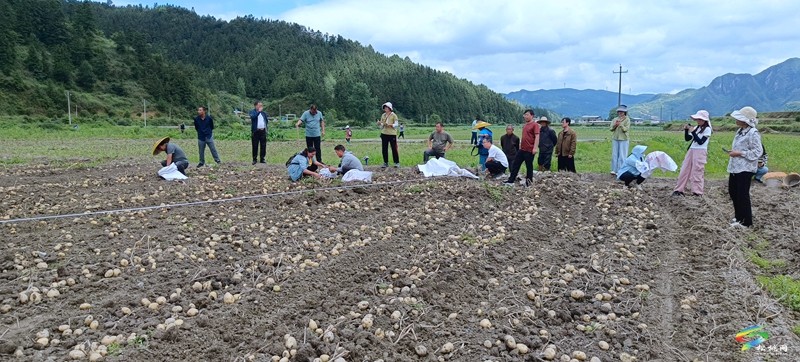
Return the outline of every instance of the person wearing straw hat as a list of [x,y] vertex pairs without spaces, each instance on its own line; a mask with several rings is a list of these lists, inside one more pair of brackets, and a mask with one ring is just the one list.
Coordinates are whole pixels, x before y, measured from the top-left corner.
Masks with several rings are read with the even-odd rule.
[[551,123],[545,115],[539,118],[538,122],[540,126],[540,137],[538,161],[537,160],[538,171],[542,172],[551,170],[552,154],[558,139],[554,130],[550,126]]
[[694,196],[702,196],[704,193],[704,168],[707,161],[707,150],[712,131],[709,114],[706,110],[700,110],[689,117],[697,123],[694,127],[688,124],[684,126],[684,137],[686,141],[691,141],[684,160],[681,167],[677,183],[672,195],[675,196],[684,196],[684,189],[689,186]]
[[161,162],[162,167],[166,167],[173,163],[174,163],[179,172],[185,175],[185,171],[189,164],[188,158],[182,149],[178,146],[176,144],[170,143],[170,137],[165,137],[155,142],[152,151],[152,155],[157,155],[162,152],[166,152],[166,159]]
[[611,169],[611,174],[616,176],[619,170],[623,165],[628,154],[629,140],[629,133],[631,122],[628,116],[628,110],[626,105],[619,105],[617,109],[617,117],[612,120],[612,124],[610,130],[612,133],[612,146]]
[[483,140],[486,139],[492,140],[493,136],[492,131],[487,127],[492,125],[487,122],[480,120],[475,126],[475,128],[478,132],[478,144],[474,147],[478,149],[479,161],[479,171],[486,171],[485,163],[488,157],[489,150],[483,147]]
[[399,126],[399,119],[393,110],[393,106],[391,102],[387,102],[382,105],[383,113],[377,123],[381,130],[381,136],[383,163],[382,168],[388,167],[388,151],[390,145],[395,168],[399,167],[400,163],[397,144],[397,129]]
[[350,143],[352,136],[352,130],[348,124],[345,128],[345,139],[347,144],[351,144]]
[[735,216],[731,221],[731,226],[736,228],[749,227],[753,226],[750,192],[751,180],[758,167],[758,160],[762,152],[761,136],[756,127],[758,123],[757,112],[753,107],[747,106],[730,114],[736,120],[736,124],[739,128],[734,137],[730,151],[723,149],[730,156],[727,168],[729,175],[728,187],[729,194],[734,206]]
[[770,171],[767,165],[768,159],[768,154],[762,141],[762,152],[760,157],[759,157],[757,166],[758,168],[754,176],[754,180],[759,183],[763,183],[763,177]]

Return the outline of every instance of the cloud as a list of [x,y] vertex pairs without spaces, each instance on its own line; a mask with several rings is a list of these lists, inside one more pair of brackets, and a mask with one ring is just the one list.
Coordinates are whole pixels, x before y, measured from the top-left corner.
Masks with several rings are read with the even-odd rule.
[[623,89],[638,92],[665,92],[706,85],[715,77],[730,72],[756,73],[769,66],[793,56],[800,43],[800,32],[792,31],[797,17],[786,15],[800,13],[800,3],[781,1],[752,2],[740,1],[703,1],[641,2],[630,0],[610,2],[600,1],[508,1],[498,2],[466,0],[417,1],[375,1],[346,0],[321,2],[293,8],[279,16],[283,19],[356,40],[386,54],[410,55],[411,60],[484,84],[498,91],[508,92],[523,88],[530,89],[572,87],[577,88],[616,89],[618,77],[612,73],[621,64],[630,71],[623,76]]
[[[800,2],[777,0],[751,1],[735,0],[611,1],[591,0],[562,1],[499,0],[413,0],[399,1],[377,0],[289,0],[201,1],[177,0],[172,3],[223,19],[246,15],[294,22],[325,33],[339,34],[388,55],[396,54],[503,92],[525,89],[580,88],[617,89],[618,76],[612,73],[621,64],[630,72],[623,75],[623,90],[638,93],[670,92],[707,85],[714,77],[727,73],[756,73],[797,54],[800,44],[800,32],[796,31]],[[117,4],[135,2],[119,0]]]

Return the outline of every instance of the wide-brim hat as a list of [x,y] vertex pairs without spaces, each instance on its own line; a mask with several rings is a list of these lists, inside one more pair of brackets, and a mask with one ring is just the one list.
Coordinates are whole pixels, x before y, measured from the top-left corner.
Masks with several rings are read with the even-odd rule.
[[344,128],[350,128],[350,126],[348,125]]
[[625,105],[621,105],[615,110],[618,112],[623,112],[627,113],[628,111],[628,107]]
[[547,122],[549,125],[551,122],[546,116],[542,116],[542,118],[541,116],[537,122],[539,123],[543,122]]
[[154,143],[152,151],[152,155],[156,155],[158,150],[158,147],[162,144],[167,143],[170,141],[170,137],[165,137],[159,140]]
[[484,121],[480,121],[471,129],[478,129],[487,127],[492,125],[489,123]]
[[689,117],[695,120],[702,120],[710,123],[709,112],[705,110],[699,110],[694,114]]
[[393,111],[393,106],[391,102],[387,102],[383,104],[381,108],[386,107],[387,107],[391,110]]
[[753,107],[747,106],[739,110],[733,111],[730,116],[739,121],[747,123],[751,127],[756,128],[758,122],[757,115],[757,111]]

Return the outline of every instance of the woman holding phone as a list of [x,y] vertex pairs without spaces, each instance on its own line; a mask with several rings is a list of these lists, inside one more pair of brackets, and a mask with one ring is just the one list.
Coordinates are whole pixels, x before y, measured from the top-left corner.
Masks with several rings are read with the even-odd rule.
[[693,127],[688,124],[684,126],[684,136],[686,141],[691,141],[681,168],[677,183],[672,195],[675,196],[684,196],[684,191],[688,184],[694,196],[702,196],[704,192],[704,168],[707,161],[707,152],[709,141],[712,131],[710,122],[709,113],[705,110],[700,110],[689,117],[698,123]]
[[736,120],[736,124],[739,128],[734,137],[730,150],[723,149],[730,157],[727,169],[729,176],[729,194],[734,206],[735,216],[730,225],[736,228],[751,227],[753,223],[750,196],[750,188],[751,180],[758,167],[758,160],[761,155],[762,147],[760,134],[756,128],[758,122],[757,112],[754,108],[747,106],[730,114]]

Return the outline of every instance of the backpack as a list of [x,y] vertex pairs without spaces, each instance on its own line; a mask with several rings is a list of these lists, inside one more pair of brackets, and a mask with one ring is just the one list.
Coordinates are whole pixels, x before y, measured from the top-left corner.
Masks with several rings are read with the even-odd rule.
[[291,164],[292,164],[293,159],[298,155],[301,153],[297,153],[289,157],[285,164],[287,167]]

